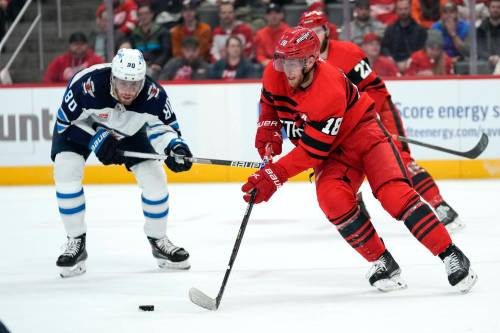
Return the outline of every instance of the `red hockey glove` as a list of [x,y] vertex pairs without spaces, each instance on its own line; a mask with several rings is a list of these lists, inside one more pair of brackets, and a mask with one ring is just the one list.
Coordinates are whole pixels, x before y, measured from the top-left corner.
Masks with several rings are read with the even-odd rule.
[[241,188],[244,193],[243,199],[247,202],[249,202],[251,196],[250,192],[255,189],[257,191],[255,201],[256,204],[264,201],[268,201],[277,189],[283,185],[283,183],[287,181],[288,177],[285,169],[277,164],[270,163],[265,167],[249,177],[247,182]]
[[282,145],[283,141],[280,130],[281,128],[279,121],[273,120],[264,120],[257,123],[258,127],[255,140],[255,146],[258,150],[260,157],[263,159],[266,154],[266,145],[270,144],[272,156],[280,155],[282,151]]

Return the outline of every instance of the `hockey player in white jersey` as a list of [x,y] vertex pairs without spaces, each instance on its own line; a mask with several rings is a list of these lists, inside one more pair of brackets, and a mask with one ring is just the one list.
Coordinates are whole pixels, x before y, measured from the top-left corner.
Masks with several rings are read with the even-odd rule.
[[[54,175],[57,199],[60,213],[68,238],[64,251],[57,260],[57,266],[61,268],[61,277],[67,277],[81,274],[86,271],[85,264],[87,257],[86,244],[85,199],[82,181],[85,162],[92,151],[104,165],[122,164],[133,173],[142,192],[142,206],[145,219],[144,231],[160,268],[188,269],[190,265],[188,261],[189,255],[186,250],[173,244],[166,235],[166,228],[169,210],[169,196],[165,172],[160,161],[122,157],[120,150],[128,150],[171,155],[171,153],[192,157],[189,147],[182,138],[175,114],[172,109],[167,95],[162,87],[146,75],[146,64],[140,51],[133,49],[120,49],[110,64],[95,65],[76,74],[67,87],[62,103],[57,113],[57,118],[53,137],[51,157],[54,162]],[[169,158],[164,161],[173,172],[187,171],[192,167],[192,163],[179,159]]]

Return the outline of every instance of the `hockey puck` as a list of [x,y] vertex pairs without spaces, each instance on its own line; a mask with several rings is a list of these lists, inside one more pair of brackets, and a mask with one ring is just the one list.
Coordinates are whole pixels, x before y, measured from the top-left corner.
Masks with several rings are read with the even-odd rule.
[[154,305],[139,305],[139,310],[144,311],[154,311]]

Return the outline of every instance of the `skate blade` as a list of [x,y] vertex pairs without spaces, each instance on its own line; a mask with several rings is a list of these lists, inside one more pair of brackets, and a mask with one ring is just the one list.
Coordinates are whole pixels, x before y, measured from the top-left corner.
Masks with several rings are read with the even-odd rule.
[[157,259],[158,264],[159,268],[167,270],[169,269],[186,270],[191,268],[190,264],[188,260],[186,260],[179,262],[173,262],[166,259]]
[[478,279],[478,275],[471,269],[469,269],[469,274],[461,281],[456,285],[455,286],[460,292],[464,293],[468,293],[476,283]]
[[78,276],[84,274],[86,271],[86,266],[85,261],[82,261],[71,267],[61,267],[60,276],[62,278],[68,278]]
[[456,232],[465,228],[465,225],[460,219],[456,218],[455,220],[445,225],[446,230],[447,228],[448,233],[452,234]]
[[394,275],[394,276],[388,279],[382,279],[375,282],[374,282],[373,286],[379,290],[380,291],[385,292],[389,292],[408,288],[406,282],[402,279],[400,275]]

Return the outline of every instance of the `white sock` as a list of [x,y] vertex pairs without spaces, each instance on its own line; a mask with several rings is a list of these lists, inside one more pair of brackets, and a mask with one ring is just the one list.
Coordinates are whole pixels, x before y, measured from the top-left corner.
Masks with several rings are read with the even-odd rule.
[[85,198],[82,185],[83,171],[85,160],[81,155],[70,152],[63,152],[56,155],[54,166],[54,176],[57,200],[60,214],[65,229],[68,236],[73,237],[79,236],[87,231],[87,227],[84,220],[85,210]]
[[145,218],[144,231],[147,236],[152,238],[159,239],[165,237],[169,211],[169,197],[165,173],[161,162],[151,160],[142,162],[132,167],[131,169],[135,176],[138,184],[142,191],[142,207]]

